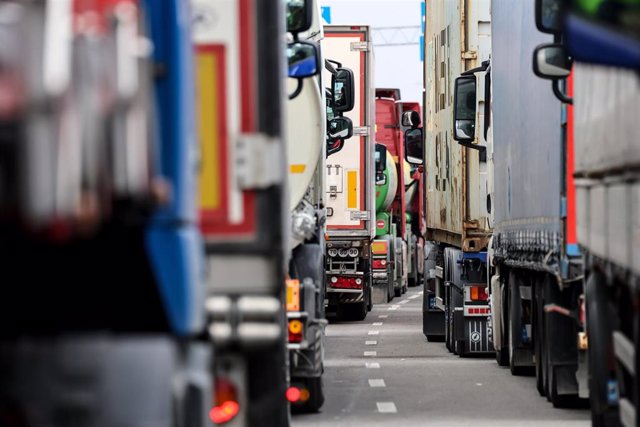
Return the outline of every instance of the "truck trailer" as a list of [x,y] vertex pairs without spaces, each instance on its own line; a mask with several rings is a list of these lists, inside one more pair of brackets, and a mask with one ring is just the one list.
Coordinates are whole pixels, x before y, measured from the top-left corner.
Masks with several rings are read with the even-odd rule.
[[197,222],[195,136],[192,46],[189,21],[181,18],[191,14],[186,0],[140,1],[97,1],[3,2],[0,6],[0,90],[14,101],[0,109],[0,130],[2,190],[0,197],[0,251],[3,261],[0,336],[0,411],[3,425],[54,426],[209,426],[213,383],[210,372],[212,353],[206,335],[203,264],[204,255]]
[[[375,232],[374,179],[374,131],[375,115],[373,69],[373,56],[370,27],[366,26],[325,26],[322,50],[326,58],[354,72],[354,109],[344,115],[352,121],[354,138],[339,152],[327,158],[325,196],[327,221],[326,252],[327,301],[328,311],[344,319],[364,319],[372,306],[371,245]],[[325,79],[330,79],[330,73],[325,70]],[[333,102],[343,102],[337,98]]]
[[205,241],[207,276],[207,330],[214,348],[215,406],[226,425],[289,425],[289,407],[286,395],[288,384],[285,284],[287,262],[289,258],[289,210],[287,193],[286,152],[284,120],[284,65],[281,60],[285,55],[284,3],[277,0],[235,0],[229,1],[193,0],[193,42],[196,53],[196,79],[198,94],[198,116],[201,159],[200,176],[200,227]]
[[[637,72],[640,68],[640,37],[637,22],[630,18],[639,13],[638,4],[602,1],[586,2],[577,0],[569,2],[551,2],[536,4],[536,23],[539,30],[554,35],[554,42],[536,46],[533,57],[533,68],[537,76],[551,80],[554,93],[569,106],[568,131],[570,143],[575,138],[575,145],[568,147],[567,156],[573,162],[574,172],[568,181],[568,192],[575,192],[576,230],[577,239],[582,257],[581,271],[584,283],[577,309],[569,307],[577,325],[578,336],[574,338],[578,344],[577,361],[581,380],[580,396],[590,399],[592,426],[637,426],[639,398],[638,371],[638,330],[639,312],[637,304],[638,250],[637,233],[639,148],[633,134],[639,111],[640,87]],[[559,90],[568,75],[569,79],[565,93]]]
[[490,1],[480,1],[455,3],[435,0],[426,2],[427,14],[425,38],[425,72],[424,126],[426,134],[426,245],[427,267],[430,271],[424,294],[423,313],[423,331],[429,340],[445,340],[447,349],[459,355],[491,352],[486,258],[492,230],[491,219],[492,206],[489,186],[490,180],[491,143],[483,131],[485,98],[481,89],[477,98],[464,100],[471,103],[468,107],[479,114],[471,113],[467,120],[471,125],[464,142],[452,128],[456,100],[454,93],[456,77],[464,73],[483,86],[484,62],[488,60],[491,48]]

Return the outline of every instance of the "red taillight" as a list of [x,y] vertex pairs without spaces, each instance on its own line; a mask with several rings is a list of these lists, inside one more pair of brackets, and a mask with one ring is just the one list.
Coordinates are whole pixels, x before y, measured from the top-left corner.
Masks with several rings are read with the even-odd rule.
[[386,269],[387,263],[388,262],[384,259],[374,259],[372,263],[372,268],[375,269]]
[[210,410],[209,415],[212,422],[216,424],[223,424],[230,421],[239,413],[240,407],[238,402],[236,388],[229,380],[225,379],[217,378],[215,382],[214,398],[215,406]]
[[289,402],[294,403],[299,401],[301,397],[301,391],[299,388],[292,386],[287,389],[286,393],[286,397]]
[[333,276],[330,281],[330,286],[334,288],[349,289],[362,289],[362,279],[355,277],[341,277]]
[[304,324],[299,320],[295,319],[289,321],[288,326],[288,341],[291,343],[298,343],[302,342],[303,338]]
[[486,287],[475,286],[471,286],[473,287],[470,287],[470,292],[471,300],[474,301],[486,301],[488,300],[488,296],[486,291]]

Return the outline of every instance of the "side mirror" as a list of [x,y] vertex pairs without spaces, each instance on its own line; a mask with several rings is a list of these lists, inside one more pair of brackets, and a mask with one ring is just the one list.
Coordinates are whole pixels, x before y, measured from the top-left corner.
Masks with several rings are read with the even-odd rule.
[[287,10],[286,14],[287,20],[287,31],[293,34],[295,34],[306,31],[311,27],[313,16],[313,2],[310,0],[287,0]]
[[413,111],[408,111],[402,114],[402,126],[407,127],[413,128],[417,128],[421,125],[421,121],[420,114],[415,111],[411,110]]
[[462,142],[472,142],[475,138],[475,124],[476,102],[476,80],[475,76],[460,76],[455,81],[454,104],[454,123],[453,136],[455,140]]
[[410,129],[406,131],[404,135],[405,154],[405,158],[411,165],[422,165],[424,160],[424,136],[423,129],[419,128],[417,129]]
[[355,97],[354,88],[355,83],[353,71],[347,68],[337,68],[336,74],[332,75],[332,88],[334,100],[334,111],[337,113],[342,113],[350,111],[354,108]]
[[314,76],[318,74],[320,61],[318,48],[314,43],[308,42],[295,42],[288,45],[287,49],[288,67],[288,76],[294,78],[300,79]]
[[351,138],[353,135],[353,124],[351,120],[347,117],[336,117],[329,121],[328,128],[328,133],[327,137],[329,142],[332,144],[340,140],[345,140]]
[[570,75],[572,62],[568,56],[563,45],[559,44],[544,44],[539,46],[534,50],[533,59],[533,71],[540,78],[552,80],[557,80],[566,78]]
[[537,29],[541,32],[551,34],[561,34],[562,32],[563,4],[565,0],[535,0],[535,21]]
[[381,144],[375,144],[375,170],[376,174],[375,176],[376,182],[375,180],[376,185],[382,185],[386,184],[386,176],[384,172],[386,168],[387,156],[387,149],[385,145]]

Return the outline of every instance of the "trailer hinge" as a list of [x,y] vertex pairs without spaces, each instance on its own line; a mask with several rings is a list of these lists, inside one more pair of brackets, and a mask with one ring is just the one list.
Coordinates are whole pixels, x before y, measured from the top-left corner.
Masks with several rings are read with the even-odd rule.
[[372,48],[372,42],[368,42],[364,41],[366,42],[352,42],[351,45],[351,51],[370,51]]
[[475,51],[465,51],[467,52],[462,52],[462,59],[466,59],[468,60],[473,59],[477,59],[477,52]]
[[353,135],[356,136],[369,136],[370,132],[369,131],[369,127],[367,126],[364,126],[360,127],[354,127],[353,130]]
[[263,134],[256,133],[254,134],[244,134],[239,136],[236,146],[236,177],[240,188],[244,190],[263,189],[281,183],[283,179],[282,163],[283,159],[281,145],[278,139],[267,136]]

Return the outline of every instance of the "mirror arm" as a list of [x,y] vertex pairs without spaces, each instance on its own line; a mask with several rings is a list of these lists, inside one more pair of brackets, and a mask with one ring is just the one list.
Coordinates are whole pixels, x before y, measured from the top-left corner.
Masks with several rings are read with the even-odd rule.
[[333,66],[330,61],[325,59],[325,69],[330,72],[333,76],[337,75],[337,71]]
[[295,91],[291,94],[289,95],[288,99],[291,100],[295,99],[301,92],[303,88],[303,79],[297,79],[297,87]]
[[459,145],[461,145],[468,148],[477,150],[481,152],[486,150],[486,146],[484,146],[476,144],[470,142],[462,141],[457,141]]
[[571,105],[573,105],[573,99],[569,97],[560,90],[559,81],[560,80],[553,80],[552,83],[553,92],[557,99],[564,103]]

